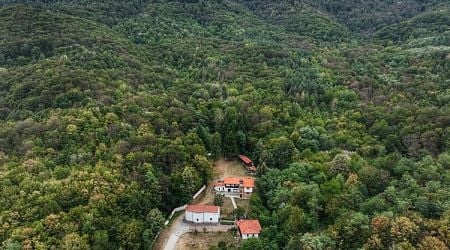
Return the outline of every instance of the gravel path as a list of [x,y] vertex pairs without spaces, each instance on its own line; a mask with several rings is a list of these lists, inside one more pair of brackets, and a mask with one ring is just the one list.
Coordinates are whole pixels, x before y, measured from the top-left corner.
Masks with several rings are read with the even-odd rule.
[[180,237],[184,234],[190,231],[190,225],[186,223],[183,222],[184,214],[182,214],[174,221],[172,227],[171,225],[171,229],[169,237],[166,242],[163,248],[165,250],[174,250],[176,247],[177,242]]
[[230,198],[233,205],[233,208],[236,209],[237,209],[237,207],[236,203],[234,199],[235,198],[231,196],[228,198]]

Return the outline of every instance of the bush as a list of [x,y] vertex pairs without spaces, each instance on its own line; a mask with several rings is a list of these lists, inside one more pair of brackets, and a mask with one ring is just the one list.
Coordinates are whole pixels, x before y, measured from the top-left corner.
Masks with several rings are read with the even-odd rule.
[[216,194],[214,200],[214,205],[217,206],[223,206],[223,196],[220,194]]

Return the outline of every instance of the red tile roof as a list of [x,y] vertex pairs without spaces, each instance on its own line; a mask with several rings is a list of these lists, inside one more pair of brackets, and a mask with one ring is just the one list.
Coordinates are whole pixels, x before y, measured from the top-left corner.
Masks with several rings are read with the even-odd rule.
[[198,213],[217,213],[220,211],[220,207],[219,206],[205,205],[189,205],[186,207],[186,211]]
[[255,186],[254,182],[254,178],[252,178],[246,177],[248,178],[243,178],[243,187],[252,188]]
[[248,156],[243,155],[239,155],[239,158],[246,164],[251,164],[253,163],[252,160],[247,157]]
[[248,177],[227,177],[222,181],[220,181],[216,183],[216,186],[221,186],[225,184],[231,185],[232,184],[239,185],[241,180],[242,180],[243,187],[252,188],[255,186],[254,182],[254,178]]
[[238,227],[241,234],[258,234],[261,232],[261,228],[260,224],[258,220],[240,220],[236,222],[236,224]]
[[224,183],[225,184],[234,184],[239,185],[240,183],[240,178],[238,177],[226,177],[226,179],[225,177],[223,181]]

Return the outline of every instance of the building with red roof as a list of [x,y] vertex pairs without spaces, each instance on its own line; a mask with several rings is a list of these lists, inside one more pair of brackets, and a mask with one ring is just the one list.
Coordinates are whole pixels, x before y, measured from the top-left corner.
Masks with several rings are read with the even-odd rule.
[[246,239],[254,237],[254,238],[258,238],[260,233],[262,229],[258,220],[240,220],[235,223],[238,230],[242,239]]
[[256,167],[254,165],[253,161],[251,159],[244,155],[239,155],[239,159],[243,162],[246,167],[248,172],[253,173],[257,172],[256,171]]
[[220,180],[215,184],[214,189],[216,192],[221,193],[225,195],[231,196],[238,197],[242,199],[246,199],[250,198],[251,195],[255,186],[255,179],[251,177],[228,177],[221,180]]
[[253,164],[252,160],[247,157],[248,156],[243,155],[239,155],[240,160],[244,163],[246,164],[253,165]]
[[198,223],[219,223],[220,217],[220,207],[218,206],[206,205],[188,205],[185,209],[185,220],[189,222]]

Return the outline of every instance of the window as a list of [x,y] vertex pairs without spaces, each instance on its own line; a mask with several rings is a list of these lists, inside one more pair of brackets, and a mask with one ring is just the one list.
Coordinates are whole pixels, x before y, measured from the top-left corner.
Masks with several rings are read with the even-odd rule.
[[212,221],[212,218],[210,218],[210,221]]
[[196,220],[197,221],[199,221],[198,217]]

